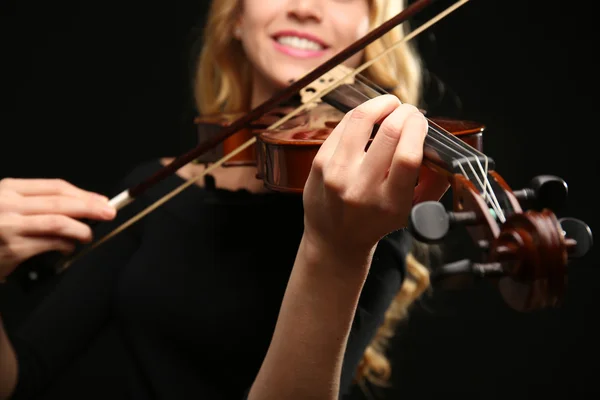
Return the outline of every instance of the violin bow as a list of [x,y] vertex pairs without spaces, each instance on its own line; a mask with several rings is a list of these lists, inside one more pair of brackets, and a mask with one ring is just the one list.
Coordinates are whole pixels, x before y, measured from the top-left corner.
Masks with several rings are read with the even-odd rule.
[[[273,96],[223,129],[220,134],[208,139],[193,149],[180,156],[140,183],[118,194],[109,201],[118,211],[131,203],[139,196],[155,185],[216,146],[272,109],[293,96],[306,86],[312,83],[371,43],[378,39],[395,27],[401,24],[436,1],[437,0],[418,0],[398,14],[382,24],[301,78],[278,92]],[[191,178],[147,207],[107,234],[62,263],[58,266],[57,273],[63,272],[74,262],[117,235],[186,189],[242,151],[256,142],[256,138],[253,137],[222,158],[213,163],[198,175]],[[306,109],[313,102],[335,89],[339,83],[356,75],[396,48],[412,39],[466,3],[471,0],[460,0],[449,7],[415,29],[371,60],[363,64],[335,81],[329,86],[316,93],[306,102],[267,128],[274,129]]]

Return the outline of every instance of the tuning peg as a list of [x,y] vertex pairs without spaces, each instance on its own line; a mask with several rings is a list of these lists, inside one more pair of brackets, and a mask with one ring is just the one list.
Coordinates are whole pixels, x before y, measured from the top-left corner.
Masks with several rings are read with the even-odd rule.
[[477,222],[477,218],[475,212],[447,212],[442,203],[435,201],[430,201],[417,204],[413,207],[409,216],[408,230],[417,240],[427,243],[434,243],[443,239],[453,225],[460,224],[470,225]]
[[565,181],[558,177],[550,175],[541,175],[532,179],[530,183],[530,187],[515,191],[513,193],[521,203],[536,210],[540,210],[547,208],[556,213],[560,212],[566,206],[568,193],[568,187]]
[[569,259],[575,259],[583,257],[590,250],[593,245],[593,237],[592,232],[588,225],[582,221],[574,218],[560,218],[559,222],[568,245]]

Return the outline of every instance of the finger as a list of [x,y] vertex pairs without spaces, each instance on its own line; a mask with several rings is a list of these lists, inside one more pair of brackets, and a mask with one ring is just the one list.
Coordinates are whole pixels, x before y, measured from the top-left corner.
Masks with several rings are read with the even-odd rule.
[[105,196],[79,188],[72,184],[61,179],[16,179],[8,178],[1,181],[2,185],[5,185],[23,196],[46,195],[61,195],[81,198],[96,197],[100,199],[108,200]]
[[413,203],[417,203],[427,201],[439,201],[448,189],[449,189],[450,185],[447,177],[426,167],[422,167],[419,176],[418,184],[415,188],[413,199]]
[[332,131],[323,143],[319,149],[315,158],[319,158],[325,160],[329,160],[333,154],[338,144],[342,134],[350,117],[350,113],[346,113],[342,119],[338,124]]
[[[428,125],[427,121],[421,113],[414,113],[409,115],[405,121],[401,136],[392,161],[386,185],[388,192],[392,198],[392,201],[397,202],[407,199],[406,194],[413,194],[415,185],[420,169],[423,157],[423,147]],[[412,198],[408,199],[412,202]]]
[[20,227],[19,233],[23,236],[47,236],[58,237],[66,239],[75,240],[84,243],[90,243],[93,237],[91,227],[81,222],[63,215],[55,214],[48,214],[46,215],[35,215],[21,216]]
[[16,249],[21,255],[22,261],[26,260],[36,255],[52,251],[58,251],[65,255],[71,254],[75,249],[75,243],[72,241],[58,237],[26,237],[21,244],[21,249]]
[[387,178],[387,174],[393,159],[406,120],[411,114],[419,112],[417,108],[408,104],[402,104],[388,115],[383,121],[364,158],[362,170],[365,178],[369,181],[373,181],[380,182]]
[[15,206],[18,212],[26,215],[49,214],[60,214],[75,218],[83,219],[106,220],[114,218],[116,214],[116,209],[107,202],[89,197],[85,199],[67,196],[51,195],[47,196],[33,196],[23,197]]
[[386,117],[401,104],[398,98],[392,95],[382,95],[366,101],[348,113],[349,117],[341,136],[338,144],[332,157],[336,159],[336,164],[343,165],[351,164],[353,160],[357,161],[361,160],[366,146],[376,123]]

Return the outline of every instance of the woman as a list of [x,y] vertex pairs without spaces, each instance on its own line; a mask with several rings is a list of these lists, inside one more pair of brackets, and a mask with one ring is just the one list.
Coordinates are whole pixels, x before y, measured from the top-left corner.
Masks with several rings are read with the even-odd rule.
[[[389,234],[403,228],[414,197],[438,199],[448,186],[442,181],[414,187],[420,168],[427,122],[415,107],[398,101],[418,102],[419,70],[415,55],[406,47],[369,73],[372,79],[383,87],[397,87],[396,96],[387,95],[368,101],[347,114],[319,150],[302,197],[264,192],[251,167],[225,168],[214,171],[215,187],[192,187],[89,255],[71,266],[55,290],[18,332],[0,332],[0,398],[30,398],[41,392],[80,353],[85,350],[106,322],[116,322],[132,362],[131,398],[281,399],[336,398],[348,390],[358,369],[361,375],[378,370],[383,358],[376,358],[385,332],[378,332],[395,296],[401,306],[415,293],[414,284],[404,283],[403,263]],[[214,1],[209,16],[195,84],[199,113],[242,111],[255,106],[293,79],[299,78],[400,10],[399,1],[282,0],[267,2],[260,0]],[[64,239],[40,244],[42,213],[63,238],[90,241],[90,231],[69,217],[113,219],[115,213],[101,211],[107,203],[63,182],[60,192],[49,181],[4,180],[3,218],[10,216],[1,233],[8,248],[0,269],[5,277],[26,257],[50,248],[70,251]],[[155,187],[95,233],[98,237],[204,168],[193,164]],[[139,167],[116,190],[134,185],[161,166],[158,160]],[[401,34],[398,30],[347,62],[354,67]],[[375,123],[381,121],[381,129],[366,154],[363,149]],[[65,210],[47,217],[46,199]],[[268,227],[268,236],[257,235],[257,227]]]

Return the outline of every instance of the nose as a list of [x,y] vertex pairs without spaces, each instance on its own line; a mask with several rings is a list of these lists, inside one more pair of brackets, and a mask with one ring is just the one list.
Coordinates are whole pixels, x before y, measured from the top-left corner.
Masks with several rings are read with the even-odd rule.
[[290,0],[288,3],[288,17],[292,18],[301,22],[305,22],[309,21],[320,22],[323,16],[323,4],[324,0]]

